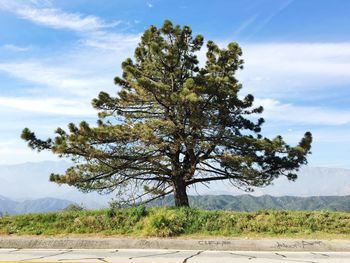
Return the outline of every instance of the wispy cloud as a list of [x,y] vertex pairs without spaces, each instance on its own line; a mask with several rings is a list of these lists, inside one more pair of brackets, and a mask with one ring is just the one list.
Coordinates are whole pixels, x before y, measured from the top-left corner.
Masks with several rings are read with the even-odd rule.
[[87,101],[83,101],[75,99],[59,98],[44,98],[12,97],[0,97],[0,108],[8,108],[20,111],[38,113],[42,115],[54,115],[75,116],[79,116],[83,117],[85,116],[94,117],[96,114]]
[[270,121],[284,122],[290,124],[290,125],[295,124],[322,125],[341,125],[350,124],[350,110],[340,110],[324,107],[306,106],[302,106],[290,104],[285,104],[273,99],[256,99],[256,104],[263,106],[265,110],[263,116]]
[[140,34],[113,33],[101,32],[95,32],[94,34],[90,34],[89,37],[81,40],[82,43],[87,46],[103,50],[117,51],[121,52],[127,50],[134,49],[136,46],[140,38]]
[[66,93],[66,95],[71,94],[86,96],[91,96],[92,92],[96,93],[101,87],[105,86],[109,83],[106,79],[97,77],[97,75],[91,77],[91,72],[85,72],[80,69],[74,69],[74,67],[55,66],[48,64],[41,64],[37,62],[21,62],[17,63],[0,63],[0,71],[5,72],[12,76],[25,81],[41,85],[45,88],[49,87],[55,91],[61,91]]
[[242,44],[243,52],[243,57],[245,61],[245,69],[238,73],[238,77],[243,83],[246,89],[261,96],[279,96],[279,97],[299,95],[301,91],[304,95],[311,91],[329,89],[330,87],[350,85],[350,47],[350,43],[346,42],[344,43],[258,43],[252,44],[250,43]]
[[31,47],[27,47],[19,46],[11,44],[6,44],[1,46],[0,47],[0,48],[8,51],[17,52],[23,52],[31,50]]
[[235,37],[245,30],[257,20],[258,16],[257,14],[252,16],[251,16],[247,19],[243,21],[239,27],[234,31],[233,36]]
[[25,162],[37,162],[39,158],[39,160],[53,160],[57,161],[58,157],[53,155],[51,152],[43,152],[39,153],[29,150],[26,144],[22,141],[16,140],[11,141],[0,141],[0,165],[7,165],[20,163]]
[[[259,19],[258,23],[255,24],[257,25],[255,28],[249,35],[246,39],[248,39],[254,35],[268,24],[275,16],[279,14],[291,4],[294,0],[287,0],[283,1],[279,1],[278,4],[277,8],[273,8],[271,9],[271,13],[261,19]],[[246,21],[249,22],[249,20]]]
[[[350,64],[345,58],[350,55],[350,44],[345,43],[339,44],[310,44],[286,43],[284,44],[262,44],[248,45],[246,49],[248,54],[247,65],[240,76],[245,84],[244,91],[248,90],[258,97],[257,104],[262,104],[265,108],[265,117],[273,121],[282,121],[299,124],[322,125],[342,125],[350,123],[350,111],[324,107],[302,106],[290,103],[286,104],[277,99],[273,92],[287,94],[292,90],[299,89],[306,93],[306,84],[317,89],[320,82],[324,85],[334,83],[334,78],[343,84],[350,83],[350,74],[346,69]],[[124,51],[131,52],[137,40],[136,36],[119,47],[112,45],[113,38],[109,39],[111,45],[102,46],[98,45],[92,50],[88,49],[73,59],[66,55],[66,60],[70,61],[69,65],[54,60],[49,64],[41,62],[0,63],[0,70],[20,79],[41,85],[66,94],[73,94],[82,96],[87,102],[101,90],[116,90],[112,83],[113,73],[113,68],[118,68],[121,61],[125,58]],[[118,48],[122,48],[124,53],[118,52]],[[112,53],[104,50],[114,49]],[[120,37],[117,43],[123,43]],[[287,82],[292,78],[295,82]],[[109,69],[109,75],[105,74]],[[301,83],[299,87],[296,83]]]
[[[77,33],[78,39],[71,47],[62,54],[56,55],[50,55],[48,59],[45,54],[35,59],[24,59],[8,62],[0,62],[0,72],[4,72],[23,81],[35,84],[34,90],[42,90],[45,94],[61,92],[60,96],[77,95],[90,99],[96,95],[101,89],[110,90],[113,86],[113,78],[118,70],[113,70],[117,65],[130,54],[135,47],[139,38],[139,34],[134,34],[122,32],[109,32],[107,28],[117,26],[120,22],[107,22],[100,17],[67,12],[54,7],[50,1],[42,2],[43,1],[0,0],[0,9],[13,13],[20,18],[39,25],[49,27],[56,30],[67,29],[71,30]],[[5,48],[20,51],[20,47],[7,45]]]
[[61,10],[57,9],[47,8],[43,9],[39,9],[27,7],[28,8],[20,9],[16,10],[16,12],[21,18],[29,20],[35,23],[50,27],[56,28],[67,29],[84,32],[89,31],[93,31],[109,27],[113,27],[121,23],[117,21],[111,23],[107,23],[95,16],[84,16],[80,14],[76,13],[66,13]]
[[110,23],[105,22],[104,20],[96,16],[90,15],[84,15],[77,13],[73,13],[65,12],[59,9],[55,8],[48,8],[43,6],[42,2],[34,1],[30,1],[25,4],[21,1],[16,1],[2,0],[0,3],[0,8],[14,13],[21,18],[32,22],[41,25],[58,29],[67,29],[75,31],[82,32],[96,31],[102,29],[119,25],[121,21],[114,21]]
[[[108,28],[115,27],[123,23],[121,20],[108,22],[98,16],[90,15],[86,15],[78,13],[66,12],[53,6],[50,1],[32,1],[10,0],[0,0],[0,9],[13,13],[18,16],[18,17],[39,25],[55,29],[69,29],[79,34],[79,43],[94,48],[106,50],[123,51],[127,48],[134,47],[136,44],[140,36],[139,34],[133,34],[115,30],[114,32],[108,31]],[[152,7],[152,4],[148,3],[148,7]],[[12,46],[13,51],[16,46]]]

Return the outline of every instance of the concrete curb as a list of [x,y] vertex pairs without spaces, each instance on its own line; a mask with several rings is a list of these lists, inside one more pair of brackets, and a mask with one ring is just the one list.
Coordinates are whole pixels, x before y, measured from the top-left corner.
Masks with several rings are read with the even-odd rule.
[[350,252],[350,240],[321,240],[281,239],[245,240],[223,239],[193,239],[189,240],[171,239],[133,239],[111,238],[101,238],[61,237],[18,237],[0,236],[0,248],[33,249],[123,249],[167,249],[190,250],[208,250],[231,251],[316,251],[335,251]]

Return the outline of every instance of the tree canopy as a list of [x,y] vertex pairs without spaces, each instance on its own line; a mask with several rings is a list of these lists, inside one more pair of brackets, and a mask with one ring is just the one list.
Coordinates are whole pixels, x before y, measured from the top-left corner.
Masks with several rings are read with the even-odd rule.
[[193,36],[189,26],[173,26],[170,21],[165,21],[161,29],[151,25],[144,33],[134,53],[134,59],[128,58],[122,63],[123,75],[113,79],[120,89],[114,97],[102,91],[91,103],[98,111],[97,125],[93,127],[83,120],[79,125],[69,123],[68,131],[58,128],[53,139],[42,140],[26,127],[23,131],[21,137],[28,142],[28,146],[39,151],[48,150],[62,157],[71,157],[75,164],[62,175],[52,174],[50,180],[57,183],[72,185],[84,191],[114,192],[135,201],[144,201],[173,193],[176,206],[188,206],[187,188],[195,184],[221,180],[227,180],[234,186],[248,191],[255,187],[268,186],[276,177],[285,176],[291,181],[297,178],[296,172],[300,166],[307,163],[306,157],[310,152],[312,136],[308,131],[296,146],[288,146],[281,136],[271,139],[262,136],[261,127],[264,122],[259,116],[263,111],[262,106],[253,106],[254,98],[251,94],[243,97],[238,94],[242,87],[235,75],[237,71],[243,68],[242,51],[238,44],[234,42],[228,44],[226,48],[221,48],[211,40],[206,43],[206,63],[201,67],[197,55],[204,43],[202,35]]

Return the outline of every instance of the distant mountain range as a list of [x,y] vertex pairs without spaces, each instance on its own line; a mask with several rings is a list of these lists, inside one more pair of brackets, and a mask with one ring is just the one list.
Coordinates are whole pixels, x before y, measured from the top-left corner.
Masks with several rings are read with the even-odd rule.
[[15,214],[36,213],[40,213],[58,211],[62,210],[71,204],[73,204],[73,202],[67,200],[52,198],[45,198],[30,200],[26,200],[21,202],[15,201],[5,197],[0,196],[0,212],[2,215],[9,214]]
[[[256,188],[252,195],[257,196],[267,195],[276,196],[340,196],[350,195],[350,170],[341,168],[315,167],[306,166],[301,168],[298,173],[298,178],[293,182],[288,180],[283,176],[273,181],[273,184],[263,188]],[[246,193],[225,182],[218,181],[208,185],[208,187],[198,187],[190,194],[195,195],[197,192],[202,195],[221,195],[225,194],[230,195],[241,195]]]
[[[289,196],[275,197],[268,195],[259,196],[245,195],[231,196],[233,195],[206,195],[202,196],[189,196],[190,202],[190,206],[194,208],[199,208],[209,210],[245,211],[255,211],[263,209],[282,210],[316,210],[339,211],[350,211],[350,196],[327,196],[299,197]],[[52,198],[44,198],[32,200],[26,200],[21,202],[15,201],[5,197],[0,196],[0,214],[15,214],[36,213],[40,213],[58,211],[62,210],[71,204],[73,204],[73,202],[67,200]],[[157,200],[147,206],[174,206],[174,201],[173,196],[167,196],[167,197]]]
[[[326,196],[327,200],[340,198],[337,202],[337,208],[342,207],[340,204],[350,196],[350,170],[341,168],[311,167],[302,167],[298,174],[298,178],[295,182],[291,182],[282,177],[275,180],[272,185],[264,188],[256,188],[250,197],[243,194],[247,194],[227,182],[213,182],[207,185],[197,185],[188,189],[188,193],[193,196],[199,195],[199,201],[203,198],[208,198],[203,203],[203,208],[212,209],[209,207],[205,207],[205,202],[209,203],[214,202],[218,203],[215,207],[226,209],[237,210],[243,209],[247,210],[253,207],[261,207],[262,205],[254,204],[259,201],[254,199],[254,196],[261,196],[260,203],[271,203],[268,196],[301,196],[305,197],[316,196],[315,201],[322,203],[322,197],[317,196]],[[50,173],[63,173],[72,164],[66,161],[45,161],[34,163],[25,163],[13,165],[0,165],[0,195],[5,196],[9,199],[19,201],[41,199],[48,197],[56,199],[64,199],[78,204],[90,209],[107,207],[110,199],[114,197],[113,193],[109,195],[105,196],[94,193],[81,193],[76,188],[65,185],[60,186],[49,181],[49,177]],[[223,195],[231,196],[244,195],[245,201],[233,201],[235,197],[219,198],[209,197],[214,195],[222,196]],[[274,207],[278,207],[279,202],[285,202],[285,205],[291,205],[289,197],[280,197],[280,199],[274,199],[275,202]],[[8,209],[18,205],[7,202]],[[246,208],[239,208],[247,202],[251,204]],[[299,201],[303,203],[302,209],[307,209],[308,207],[304,205],[305,201]],[[345,202],[343,210],[347,210],[346,202]],[[332,207],[330,200],[329,202],[328,206]],[[30,206],[35,206],[32,202]],[[26,211],[24,208],[20,211]],[[5,207],[5,204],[0,206]]]
[[64,173],[66,169],[70,167],[71,163],[64,161],[44,161],[35,163],[31,162],[13,165],[0,165],[0,195],[1,195],[14,200],[30,200],[50,197],[58,199],[65,199],[91,209],[101,208],[108,205],[108,201],[111,197],[102,196],[96,193],[82,193],[75,188],[65,185],[59,185],[48,181],[51,173]]
[[[275,197],[268,195],[259,196],[245,195],[232,196],[232,195],[207,195],[203,196],[190,196],[189,199],[191,207],[209,210],[245,211],[255,211],[263,209],[284,210],[316,210],[339,211],[350,211],[350,196],[324,196],[302,197],[287,196]],[[174,204],[173,196],[168,196],[164,198],[153,202],[149,206],[173,206]]]

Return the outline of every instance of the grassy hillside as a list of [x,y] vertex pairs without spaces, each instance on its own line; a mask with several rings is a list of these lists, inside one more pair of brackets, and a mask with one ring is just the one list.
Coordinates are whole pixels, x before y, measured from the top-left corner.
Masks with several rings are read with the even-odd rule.
[[240,212],[210,211],[196,209],[154,208],[137,207],[128,209],[87,211],[73,211],[39,214],[31,214],[15,216],[7,216],[0,219],[0,234],[35,235],[87,234],[102,235],[168,237],[187,236],[216,236],[239,237],[301,237],[305,238],[350,237],[350,213],[338,212],[313,212],[279,211]]
[[[237,196],[227,195],[203,195],[201,196],[190,196],[189,199],[191,207],[209,210],[245,211],[245,212],[256,211],[263,209],[284,210],[316,210],[339,211],[350,211],[350,196],[324,196],[302,197],[289,196],[275,197],[267,195],[262,196],[242,195]],[[174,206],[174,199],[172,196],[168,196],[162,199],[157,200],[150,205],[152,206]]]

